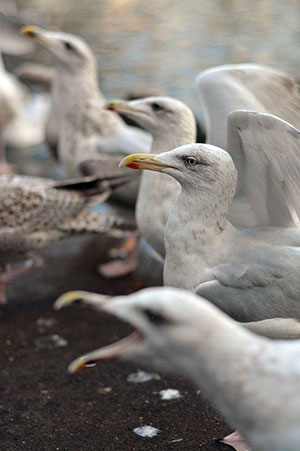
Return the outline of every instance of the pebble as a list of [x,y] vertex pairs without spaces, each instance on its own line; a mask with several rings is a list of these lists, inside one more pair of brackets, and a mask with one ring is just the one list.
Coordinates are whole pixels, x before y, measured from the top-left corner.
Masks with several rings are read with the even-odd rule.
[[57,322],[58,321],[52,318],[44,318],[42,317],[36,320],[36,325],[39,327],[44,327],[49,328],[56,324]]
[[62,337],[57,334],[51,334],[53,335],[42,336],[36,339],[35,343],[38,348],[45,349],[50,349],[64,347],[68,345],[68,342]]
[[151,438],[152,438],[158,435],[161,431],[161,430],[152,426],[146,425],[144,426],[142,426],[134,428],[133,431],[136,434],[142,437]]
[[160,380],[160,375],[156,373],[152,372],[153,373],[142,371],[143,370],[138,370],[136,371],[138,372],[129,374],[127,378],[127,382],[136,383],[143,383],[147,382],[151,380]]
[[179,390],[175,389],[164,389],[159,392],[159,394],[162,400],[171,400],[178,399],[182,397],[182,395]]

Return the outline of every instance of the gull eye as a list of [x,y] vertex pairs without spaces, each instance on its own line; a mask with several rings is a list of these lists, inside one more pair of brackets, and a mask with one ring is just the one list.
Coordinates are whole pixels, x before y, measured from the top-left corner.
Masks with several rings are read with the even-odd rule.
[[155,102],[151,104],[152,110],[155,111],[159,111],[163,110],[163,107],[158,103]]
[[65,41],[67,42],[64,42],[64,45],[67,50],[70,51],[74,49],[73,45],[69,42]]
[[144,314],[151,324],[157,325],[161,326],[160,325],[168,324],[169,322],[167,319],[158,313],[153,311],[149,309],[146,309],[142,310],[143,313]]
[[184,163],[188,166],[194,166],[198,164],[198,160],[194,157],[191,156],[189,157],[184,158]]

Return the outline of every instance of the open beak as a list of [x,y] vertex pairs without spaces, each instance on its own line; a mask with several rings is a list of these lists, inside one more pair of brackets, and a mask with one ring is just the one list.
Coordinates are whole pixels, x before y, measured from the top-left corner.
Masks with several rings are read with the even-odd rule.
[[40,43],[45,46],[47,46],[51,43],[47,40],[46,31],[38,27],[32,25],[28,25],[23,27],[20,31],[20,33],[25,35],[26,37],[31,38],[36,40]]
[[[115,343],[96,350],[82,356],[74,360],[68,367],[68,372],[74,373],[87,367],[95,366],[98,361],[115,358],[121,356],[137,344],[143,341],[143,337],[142,333],[136,330],[127,337]],[[109,302],[109,296],[82,291],[72,291],[64,294],[58,298],[54,304],[54,309],[59,310],[64,307],[72,304],[77,301],[81,301],[97,308],[97,309],[105,311],[105,307]]]
[[144,153],[139,154],[137,153],[129,155],[122,159],[120,163],[119,162],[119,167],[127,167],[133,169],[143,169],[155,171],[160,171],[165,168],[169,168],[173,167],[162,162],[157,159],[157,154],[142,154]]
[[127,337],[118,341],[118,342],[112,344],[96,350],[82,356],[74,360],[68,367],[68,373],[74,373],[87,367],[90,367],[96,365],[96,363],[102,360],[106,360],[116,358],[121,356],[137,344],[143,341],[143,337],[141,333],[136,330]]

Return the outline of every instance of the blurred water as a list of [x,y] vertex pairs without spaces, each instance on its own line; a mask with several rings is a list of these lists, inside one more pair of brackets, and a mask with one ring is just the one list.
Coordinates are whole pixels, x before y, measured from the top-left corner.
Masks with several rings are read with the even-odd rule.
[[97,56],[102,90],[107,97],[116,97],[126,90],[143,87],[155,87],[186,102],[197,110],[197,98],[194,85],[195,76],[201,70],[210,66],[236,62],[254,62],[272,65],[297,75],[299,71],[300,50],[300,0],[186,0],[25,0],[19,0],[19,6],[44,11],[44,16],[50,16],[50,25],[66,31],[79,34],[87,40]]

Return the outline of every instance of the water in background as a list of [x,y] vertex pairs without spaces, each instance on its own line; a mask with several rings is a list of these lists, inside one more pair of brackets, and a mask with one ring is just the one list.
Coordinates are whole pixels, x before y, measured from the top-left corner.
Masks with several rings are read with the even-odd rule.
[[19,0],[19,6],[44,11],[43,15],[48,20],[50,28],[56,27],[64,31],[81,35],[90,45],[97,56],[102,91],[108,97],[116,97],[133,88],[154,87],[186,102],[196,110],[198,109],[194,80],[199,71],[208,67],[221,64],[243,62],[254,62],[274,66],[298,75],[300,56],[300,0],[185,0],[25,0]]

